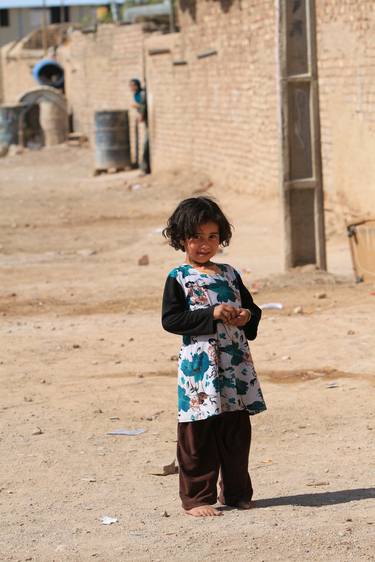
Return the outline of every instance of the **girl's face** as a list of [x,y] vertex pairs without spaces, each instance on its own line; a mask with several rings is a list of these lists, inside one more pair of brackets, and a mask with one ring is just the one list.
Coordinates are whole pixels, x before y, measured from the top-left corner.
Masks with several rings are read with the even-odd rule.
[[139,89],[139,87],[137,83],[132,80],[129,82],[129,86],[132,93],[137,93]]
[[207,262],[217,253],[220,242],[220,233],[218,224],[214,222],[207,222],[199,226],[195,235],[191,238],[185,240],[184,244],[188,260],[191,262],[199,264],[203,264]]

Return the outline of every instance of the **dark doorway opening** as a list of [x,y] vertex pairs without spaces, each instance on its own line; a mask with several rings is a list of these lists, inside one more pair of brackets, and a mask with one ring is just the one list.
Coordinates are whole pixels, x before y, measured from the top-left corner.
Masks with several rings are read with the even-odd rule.
[[40,122],[40,108],[39,104],[33,104],[27,108],[23,116],[23,142],[22,144],[32,150],[40,149],[44,146],[45,142],[44,135]]
[[52,24],[59,23],[69,22],[70,18],[69,7],[65,6],[66,7],[62,7],[58,6],[60,7],[51,7],[50,10],[50,21]]
[[0,9],[0,27],[8,27],[10,26],[9,9]]

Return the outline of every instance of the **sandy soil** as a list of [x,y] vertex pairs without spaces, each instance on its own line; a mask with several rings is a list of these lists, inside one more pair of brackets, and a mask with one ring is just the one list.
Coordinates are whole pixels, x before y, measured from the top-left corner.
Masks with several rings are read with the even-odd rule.
[[[203,176],[177,173],[139,180],[135,172],[93,177],[90,151],[64,146],[0,160],[1,215],[0,220],[0,338],[1,399],[0,408],[0,560],[42,561],[163,561],[170,560],[339,561],[375,560],[375,467],[374,362],[375,304],[374,285],[354,285],[347,240],[329,226],[329,274],[305,271],[283,275],[281,215],[277,200],[255,200],[233,190],[218,190]],[[170,211],[181,197],[202,191],[217,196],[236,228],[233,244],[218,258],[239,268],[258,303],[282,302],[284,309],[264,312],[258,339],[251,345],[269,410],[253,418],[253,441],[250,462],[257,509],[246,512],[224,508],[224,517],[198,521],[180,513],[177,475],[160,476],[164,467],[175,459],[176,366],[179,338],[163,332],[160,325],[160,299],[165,276],[182,258],[163,241],[160,232]],[[117,428],[144,429],[138,436],[111,436],[107,433]],[[106,515],[119,519],[112,525],[102,525],[100,518]],[[140,267],[137,260],[146,253],[151,263]]]

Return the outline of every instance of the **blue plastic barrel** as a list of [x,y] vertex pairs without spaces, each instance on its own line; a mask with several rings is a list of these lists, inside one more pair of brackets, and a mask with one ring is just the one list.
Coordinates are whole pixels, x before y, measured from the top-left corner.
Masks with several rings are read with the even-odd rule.
[[53,87],[59,89],[63,88],[64,84],[64,70],[61,65],[54,60],[50,59],[42,59],[35,65],[32,71],[32,74],[34,78],[40,85]]
[[21,104],[10,106],[0,106],[0,146],[2,145],[9,146],[13,144],[18,144],[19,140],[19,127],[20,117],[22,112],[26,106]]
[[95,162],[96,170],[108,170],[109,168],[124,169],[131,166],[130,149],[129,120],[128,115],[128,111],[122,110],[120,111],[97,111],[95,114],[95,143],[96,149],[95,154],[96,164]]

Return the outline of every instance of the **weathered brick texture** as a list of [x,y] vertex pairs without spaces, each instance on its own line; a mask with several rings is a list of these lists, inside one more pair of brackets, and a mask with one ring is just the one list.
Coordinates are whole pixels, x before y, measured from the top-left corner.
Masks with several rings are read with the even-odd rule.
[[[182,167],[204,170],[222,185],[227,184],[250,193],[277,194],[279,187],[279,132],[276,1],[272,0],[181,0],[179,19],[181,33],[146,37],[141,25],[125,26],[103,25],[94,33],[73,32],[67,44],[59,50],[58,56],[66,71],[66,93],[74,118],[74,128],[93,138],[94,126],[94,111],[102,109],[129,109],[133,103],[128,84],[130,77],[143,77],[145,60],[149,101],[153,170],[161,170]],[[316,0],[317,24],[317,39],[324,187],[327,198],[359,213],[375,210],[375,28],[375,0]],[[9,59],[2,68],[4,102],[16,101],[25,90],[34,86],[30,71],[35,60]]]
[[[181,0],[179,19],[182,32],[166,38],[150,38],[146,42],[148,87],[151,94],[152,153],[154,170],[186,165],[203,169],[223,184],[228,183],[251,193],[277,194],[279,187],[279,166],[277,36],[276,2],[272,0],[217,0]],[[375,2],[371,0],[316,0],[317,22],[318,65],[320,80],[320,98],[324,184],[327,198],[360,213],[375,208],[375,129]],[[196,56],[209,50],[216,50],[218,54],[200,59]],[[182,66],[174,64],[181,60],[188,63]]]
[[18,103],[21,96],[28,91],[38,86],[32,75],[32,70],[35,65],[43,56],[43,51],[34,50],[23,50],[21,44],[11,43],[1,48],[0,53],[0,60],[2,81],[0,95],[0,101],[4,104],[14,104]]
[[[60,48],[58,52],[58,57],[65,70],[66,85],[65,89],[70,109],[73,115],[74,130],[79,131],[87,135],[92,142],[94,134],[94,112],[100,110],[113,110],[130,109],[133,103],[131,93],[129,89],[129,80],[134,77],[143,78],[143,50],[144,34],[141,25],[123,26],[109,24],[99,26],[95,33],[84,33],[74,30],[65,46]],[[135,113],[131,110],[131,120],[133,126]],[[131,133],[134,138],[134,125]]]
[[324,185],[327,196],[352,211],[375,214],[375,114],[375,2],[371,0],[318,0],[317,7],[318,61],[320,84],[320,100]]
[[[276,45],[274,0],[264,0],[241,2],[234,0],[226,12],[222,7],[222,2],[204,1],[196,3],[195,20],[189,10],[179,12],[181,33],[165,38],[150,38],[147,42],[147,75],[149,90],[152,95],[151,116],[153,169],[159,170],[175,166],[190,166],[194,169],[202,169],[223,184],[227,183],[241,190],[270,194],[278,188],[278,153],[276,69]],[[215,52],[203,58],[199,57],[210,52]],[[181,60],[187,64],[180,65]],[[170,52],[164,52],[169,47]]]

